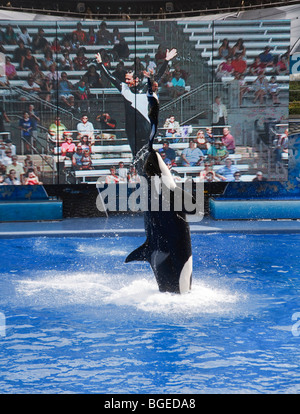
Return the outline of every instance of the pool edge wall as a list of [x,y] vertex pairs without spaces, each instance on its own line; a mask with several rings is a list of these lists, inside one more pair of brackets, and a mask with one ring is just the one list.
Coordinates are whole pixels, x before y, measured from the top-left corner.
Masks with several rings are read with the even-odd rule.
[[37,201],[33,202],[25,201],[20,201],[18,202],[4,202],[0,203],[0,222],[32,221],[63,220],[63,211],[62,202],[56,201]]
[[268,219],[300,219],[300,200],[228,200],[211,198],[209,202],[211,217],[217,220],[245,220]]

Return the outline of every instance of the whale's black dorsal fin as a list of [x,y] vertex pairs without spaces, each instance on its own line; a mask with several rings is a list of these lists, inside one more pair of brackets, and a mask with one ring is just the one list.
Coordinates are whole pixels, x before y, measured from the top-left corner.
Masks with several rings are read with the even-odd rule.
[[126,263],[133,261],[149,261],[150,259],[149,244],[147,239],[146,242],[141,246],[129,254],[125,260],[125,264]]

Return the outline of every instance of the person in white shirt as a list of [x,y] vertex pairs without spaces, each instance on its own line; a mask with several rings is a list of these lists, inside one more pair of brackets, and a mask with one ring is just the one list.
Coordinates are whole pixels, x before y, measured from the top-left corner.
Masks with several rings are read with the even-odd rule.
[[77,130],[78,134],[77,138],[80,139],[84,136],[88,136],[90,144],[93,145],[94,145],[95,141],[94,131],[94,127],[92,123],[88,121],[88,116],[85,114],[83,114],[81,118],[81,122],[77,124]]
[[18,34],[18,41],[21,40],[23,41],[25,46],[30,46],[32,42],[32,39],[29,34],[26,27],[25,26],[21,26],[21,33]]
[[[226,106],[222,103],[221,98],[220,96],[216,96],[215,101],[212,106],[213,118],[213,125],[222,125],[223,127],[228,124],[227,123],[227,110]],[[217,134],[221,135],[222,133],[223,128],[219,128],[214,131]]]

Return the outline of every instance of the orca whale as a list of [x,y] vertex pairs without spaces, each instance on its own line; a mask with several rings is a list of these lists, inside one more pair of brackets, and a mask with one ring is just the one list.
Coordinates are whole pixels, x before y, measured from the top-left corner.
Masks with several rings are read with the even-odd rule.
[[183,208],[179,211],[175,211],[174,206],[174,200],[178,197],[183,197],[183,191],[176,184],[171,174],[169,169],[158,152],[149,147],[144,158],[144,176],[147,177],[148,185],[148,201],[153,195],[153,187],[151,191],[151,185],[155,187],[155,182],[152,178],[161,178],[162,184],[168,188],[170,196],[170,207],[169,211],[164,211],[160,208],[157,212],[150,209],[144,212],[144,220],[146,236],[147,238],[144,244],[129,254],[125,261],[127,263],[133,261],[148,261],[154,273],[160,292],[185,293],[191,291],[192,279],[192,251],[189,225],[186,219],[186,213]]

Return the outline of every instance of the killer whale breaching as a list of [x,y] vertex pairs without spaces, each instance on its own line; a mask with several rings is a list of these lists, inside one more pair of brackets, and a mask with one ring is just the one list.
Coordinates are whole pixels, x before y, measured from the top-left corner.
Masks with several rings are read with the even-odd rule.
[[[146,240],[144,244],[129,254],[125,261],[127,263],[133,261],[148,261],[154,273],[160,292],[185,293],[191,290],[192,280],[192,251],[189,225],[186,218],[185,209],[177,210],[174,207],[176,200],[192,196],[183,191],[176,184],[169,169],[158,152],[153,149],[153,142],[157,130],[159,109],[158,88],[158,81],[165,71],[169,61],[177,55],[177,49],[167,50],[165,61],[156,78],[151,79],[151,73],[143,72],[148,79],[148,90],[147,94],[136,93],[136,83],[132,83],[132,76],[124,83],[117,82],[102,64],[101,54],[97,53],[96,58],[105,75],[119,90],[124,98],[126,118],[126,131],[131,150],[135,158],[134,163],[140,176],[145,177],[147,181],[148,201],[154,196],[159,200],[160,207],[163,200],[163,192],[156,189],[155,178],[161,179],[161,190],[167,187],[170,197],[170,208],[166,212],[162,207],[157,211],[150,208],[144,212],[144,220],[146,236]],[[145,112],[148,105],[148,114]],[[134,111],[134,116],[129,115]]]

